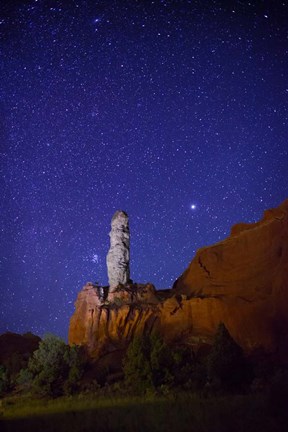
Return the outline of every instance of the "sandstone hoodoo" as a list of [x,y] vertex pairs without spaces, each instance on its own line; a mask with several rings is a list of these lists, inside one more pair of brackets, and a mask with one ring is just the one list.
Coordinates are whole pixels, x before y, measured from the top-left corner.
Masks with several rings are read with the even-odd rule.
[[85,345],[93,358],[114,350],[125,349],[134,335],[155,330],[162,335],[167,342],[186,344],[196,348],[203,343],[210,343],[220,322],[223,322],[235,341],[248,353],[261,349],[288,361],[288,199],[277,208],[266,211],[262,220],[253,224],[239,224],[233,227],[230,237],[212,246],[199,249],[187,269],[175,282],[173,289],[157,292],[152,284],[132,284],[129,280],[129,240],[128,217],[124,212],[116,213],[112,221],[111,246],[107,261],[110,287],[103,298],[99,299],[98,288],[91,285],[85,286],[78,296],[75,313],[71,319],[68,342]]
[[107,257],[107,265],[109,284],[111,288],[118,286],[120,284],[125,284],[129,281],[130,275],[130,268],[129,264],[130,256],[130,237],[128,215],[123,211],[116,211],[111,221],[110,244],[110,248]]

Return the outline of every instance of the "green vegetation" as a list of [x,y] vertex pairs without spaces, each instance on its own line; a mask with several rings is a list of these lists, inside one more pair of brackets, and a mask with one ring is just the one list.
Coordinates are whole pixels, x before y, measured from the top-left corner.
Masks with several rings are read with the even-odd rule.
[[22,385],[27,388],[31,387],[32,390],[42,396],[59,396],[63,394],[71,394],[77,390],[84,368],[84,361],[80,348],[75,346],[70,347],[57,337],[52,335],[46,335],[39,345],[39,348],[35,351],[29,361],[27,369],[22,369],[19,374],[18,379],[18,384]]
[[175,349],[170,348],[156,332],[149,336],[135,337],[131,342],[127,351],[123,366],[125,379],[126,384],[134,391],[142,393],[148,390],[159,388],[163,390],[182,385],[187,388],[191,382],[191,378],[195,378],[195,372],[198,366],[197,362],[193,358],[193,354],[189,348],[185,347],[179,347]]
[[152,373],[149,361],[150,348],[149,343],[149,339],[146,337],[135,337],[130,344],[128,348],[126,356],[124,360],[123,366],[126,383],[132,388],[141,392],[152,387],[153,385],[152,377]]
[[135,391],[141,392],[162,386],[172,386],[174,380],[173,369],[174,367],[173,352],[158,334],[152,334],[151,336],[135,337],[129,345],[126,356],[124,360],[124,373],[126,383]]
[[52,335],[47,335],[30,358],[27,368],[21,370],[16,381],[11,382],[8,369],[0,366],[0,392],[5,396],[0,407],[0,431],[3,425],[6,431],[57,431],[82,432],[91,430],[104,431],[184,431],[203,432],[239,431],[284,432],[288,421],[286,403],[288,396],[288,372],[284,369],[269,369],[268,365],[259,368],[254,377],[256,384],[262,380],[259,370],[263,369],[262,382],[267,381],[260,393],[252,379],[251,371],[241,349],[231,337],[224,325],[220,324],[213,344],[206,356],[198,356],[187,346],[168,346],[158,334],[148,336],[136,337],[131,341],[123,361],[123,373],[107,368],[106,382],[101,385],[95,380],[92,365],[86,364],[82,351],[77,346],[69,347],[60,339]]

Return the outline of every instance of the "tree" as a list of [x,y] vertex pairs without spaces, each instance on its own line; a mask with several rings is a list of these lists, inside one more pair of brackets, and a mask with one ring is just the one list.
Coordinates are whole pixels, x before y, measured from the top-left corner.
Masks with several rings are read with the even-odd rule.
[[85,363],[84,353],[79,346],[73,345],[67,350],[66,350],[64,358],[65,361],[69,367],[68,377],[64,385],[64,393],[69,394],[74,393],[79,387],[79,382],[83,374]]
[[33,386],[37,392],[50,395],[55,396],[61,393],[61,389],[68,374],[68,366],[65,360],[65,354],[67,350],[66,344],[59,338],[50,334],[45,336],[43,340],[39,343],[39,347],[33,354],[28,364],[28,368],[32,373],[34,377],[33,382]]
[[150,347],[149,357],[153,384],[155,387],[163,385],[170,385],[174,382],[173,373],[173,359],[172,352],[168,346],[160,336],[159,334],[155,333],[150,336]]
[[83,361],[79,347],[70,347],[64,343],[61,339],[51,334],[47,334],[39,344],[39,348],[35,351],[29,361],[27,371],[20,371],[18,382],[23,381],[23,384],[27,384],[27,380],[32,376],[32,387],[38,394],[53,396],[59,396],[65,392],[69,393],[75,390],[83,372]]
[[172,352],[173,360],[173,368],[174,384],[181,387],[185,389],[189,389],[198,390],[204,386],[206,378],[206,366],[201,359],[197,359],[191,347],[182,345],[174,348]]
[[32,384],[33,382],[33,378],[34,378],[32,373],[28,368],[24,368],[22,369],[21,369],[18,375],[16,380],[17,384],[21,386],[23,390],[24,389],[31,389]]
[[212,382],[218,381],[223,388],[227,390],[234,390],[239,389],[247,377],[247,367],[243,352],[241,348],[233,339],[230,335],[224,324],[220,323],[217,330],[212,348],[207,360],[207,366],[208,376]]
[[150,388],[154,388],[164,385],[170,385],[174,382],[173,371],[173,359],[172,352],[168,346],[156,332],[149,336],[136,337],[131,341],[124,359],[124,373],[127,384],[135,390],[142,392]]
[[132,388],[137,391],[142,392],[149,388],[153,387],[152,373],[151,368],[149,362],[149,353],[150,349],[149,345],[149,338],[146,336],[138,337],[136,335],[130,343],[128,347],[126,355],[124,359],[123,366],[125,378],[126,383]]

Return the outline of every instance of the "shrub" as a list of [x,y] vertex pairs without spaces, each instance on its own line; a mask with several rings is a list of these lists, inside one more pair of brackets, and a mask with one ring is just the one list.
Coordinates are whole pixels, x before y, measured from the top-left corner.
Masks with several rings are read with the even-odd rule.
[[75,391],[83,372],[83,368],[84,364],[79,347],[74,346],[70,347],[64,343],[61,339],[50,334],[45,336],[43,340],[39,343],[39,347],[33,354],[29,361],[27,370],[22,370],[18,377],[18,382],[24,384],[29,385],[32,376],[32,387],[36,393],[55,397],[64,393],[69,394]]

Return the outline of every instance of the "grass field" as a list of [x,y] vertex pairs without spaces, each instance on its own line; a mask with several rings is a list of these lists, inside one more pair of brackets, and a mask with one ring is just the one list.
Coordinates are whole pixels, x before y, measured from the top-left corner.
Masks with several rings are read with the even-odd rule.
[[164,397],[156,396],[131,398],[119,397],[98,397],[91,395],[69,397],[52,400],[39,400],[20,397],[2,399],[0,427],[0,432],[20,432],[24,431],[31,432],[37,431],[46,432],[60,431],[64,432],[117,431],[137,432],[152,431],[160,432],[175,431],[203,432],[207,431],[216,432],[224,431],[231,432],[283,432],[288,430],[287,418],[271,412],[266,406],[264,397],[252,395],[246,396],[213,397],[204,399],[197,395],[181,394]]

